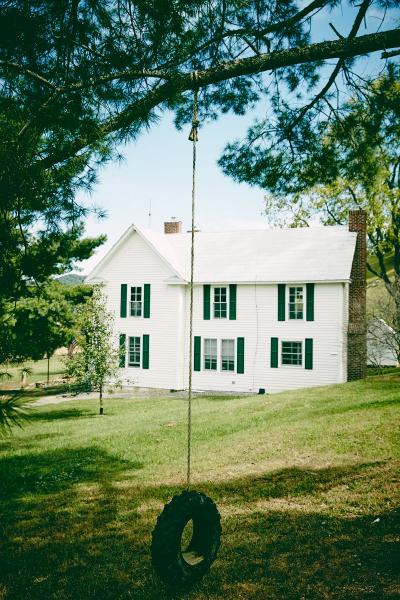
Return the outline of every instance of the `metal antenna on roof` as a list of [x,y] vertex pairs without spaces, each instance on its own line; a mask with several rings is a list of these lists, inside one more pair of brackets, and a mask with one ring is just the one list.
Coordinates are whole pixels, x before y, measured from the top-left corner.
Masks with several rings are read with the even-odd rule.
[[149,199],[149,205],[148,222],[148,227],[151,228],[152,209],[152,202],[150,197]]
[[193,290],[194,268],[195,221],[195,195],[196,189],[195,185],[196,181],[196,143],[198,140],[198,127],[199,123],[198,116],[198,74],[196,70],[192,73],[194,88],[192,127],[189,138],[192,143],[193,150],[192,169],[192,194],[191,217],[191,257],[190,280],[190,305],[189,328],[189,366],[188,389],[188,435],[187,444],[188,448],[187,457],[187,489],[190,489],[191,473],[191,452],[192,430],[192,367],[193,345]]

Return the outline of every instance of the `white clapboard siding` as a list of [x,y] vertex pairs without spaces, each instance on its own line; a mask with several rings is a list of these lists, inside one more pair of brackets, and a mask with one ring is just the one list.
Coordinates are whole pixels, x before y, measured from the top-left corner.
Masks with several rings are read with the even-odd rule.
[[[236,320],[213,318],[211,293],[211,320],[203,320],[203,284],[194,284],[194,312],[193,335],[202,337],[201,370],[193,372],[193,388],[199,390],[255,392],[262,388],[269,392],[335,383],[347,381],[348,280],[334,281],[327,276],[327,281],[315,282],[314,322],[288,320],[288,285],[286,289],[286,321],[278,321],[278,287],[276,283],[237,283]],[[139,386],[172,389],[184,389],[188,387],[189,287],[183,276],[179,248],[168,242],[168,236],[146,234],[132,226],[93,271],[87,281],[104,281],[109,308],[115,315],[115,339],[117,344],[120,333],[130,336],[150,335],[149,369],[126,367],[120,371],[124,383]],[[239,336],[245,338],[245,365],[243,374],[220,371],[220,354],[218,354],[218,371],[204,371],[204,338],[232,339],[236,341]],[[128,284],[128,316],[130,286],[144,286],[145,282],[151,285],[151,314],[149,320],[142,317],[120,318],[120,284]],[[279,364],[281,352],[281,341],[303,341],[303,366],[270,366],[270,346],[272,337],[279,338]],[[306,338],[313,338],[313,370],[304,369],[304,342]],[[346,258],[340,268],[350,271]],[[305,281],[299,281],[297,285],[303,285],[306,291]],[[222,283],[229,288],[229,280]],[[296,285],[293,279],[289,285]]]
[[[277,285],[237,285],[237,320],[213,319],[211,309],[211,319],[207,321],[203,320],[203,286],[195,286],[194,301],[195,306],[193,334],[202,338],[202,370],[193,373],[193,385],[196,390],[208,390],[253,392],[263,388],[269,393],[288,389],[315,386],[345,381],[345,374],[343,368],[344,328],[343,293],[344,287],[342,283],[315,284],[314,321],[277,321]],[[235,339],[245,337],[245,365],[244,374],[228,372],[215,371],[204,370],[203,343],[204,338]],[[303,354],[305,338],[313,338],[313,370],[307,370],[302,366],[280,366],[276,368],[270,368],[270,337],[278,337],[280,358],[280,341],[303,341]],[[187,309],[186,322],[190,318]],[[187,343],[184,351],[187,358]],[[185,376],[188,371],[186,361]]]
[[[127,383],[138,386],[176,389],[179,376],[179,355],[182,351],[181,342],[183,323],[182,319],[184,295],[181,286],[172,286],[165,283],[174,273],[137,233],[133,232],[102,266],[96,277],[105,281],[105,292],[107,296],[108,307],[115,315],[116,344],[120,333],[126,334],[128,343],[128,336],[142,336],[147,333],[150,337],[149,369],[129,367],[120,370],[121,378]],[[120,286],[124,283],[128,285],[128,314],[129,316],[129,286],[142,286],[146,283],[151,283],[151,307],[150,318],[128,316],[124,319],[120,317]]]

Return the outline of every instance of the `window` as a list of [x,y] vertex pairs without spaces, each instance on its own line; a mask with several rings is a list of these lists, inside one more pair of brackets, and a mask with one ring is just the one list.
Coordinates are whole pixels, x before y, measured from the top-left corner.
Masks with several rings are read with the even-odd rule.
[[142,287],[131,287],[130,308],[130,316],[141,316],[142,312]]
[[214,287],[214,318],[227,318],[227,287]]
[[129,337],[129,346],[128,367],[140,367],[140,357],[141,351],[140,353],[141,337]]
[[204,339],[204,370],[217,370],[217,339]]
[[235,340],[227,339],[221,341],[221,371],[234,371],[235,367]]
[[303,319],[303,287],[289,287],[289,319]]
[[282,352],[281,365],[302,365],[302,342],[282,341]]

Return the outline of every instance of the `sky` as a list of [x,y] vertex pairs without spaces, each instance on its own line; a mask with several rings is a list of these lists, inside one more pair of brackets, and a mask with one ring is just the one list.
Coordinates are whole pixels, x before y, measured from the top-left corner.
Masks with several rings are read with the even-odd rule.
[[[175,218],[183,222],[183,231],[189,229],[191,220],[192,144],[188,141],[189,127],[177,132],[171,113],[164,113],[157,124],[153,125],[149,131],[141,134],[137,140],[119,149],[125,159],[120,163],[109,163],[99,174],[99,179],[90,196],[77,198],[88,205],[94,204],[106,210],[107,218],[99,220],[91,215],[87,221],[86,232],[88,236],[107,235],[107,242],[98,249],[93,257],[79,264],[77,270],[86,275],[132,223],[162,231],[164,222]],[[268,228],[268,223],[263,212],[263,190],[234,182],[222,173],[216,162],[227,142],[243,137],[255,116],[262,117],[268,107],[261,101],[256,109],[243,116],[223,115],[216,121],[204,125],[200,130],[197,148],[197,162],[196,227],[204,231]],[[344,12],[340,9],[333,12],[328,18],[321,13],[317,16],[315,41],[336,38],[327,22],[332,21],[340,31],[347,34],[356,10],[349,8]],[[378,71],[383,66],[377,54],[359,60],[358,70],[365,74]],[[372,13],[367,24],[367,31],[363,27],[360,34],[376,30],[379,23],[377,16]],[[392,13],[385,23],[384,29],[392,28],[398,15]],[[331,67],[327,66],[324,76],[330,72]],[[319,86],[325,82],[322,76]]]

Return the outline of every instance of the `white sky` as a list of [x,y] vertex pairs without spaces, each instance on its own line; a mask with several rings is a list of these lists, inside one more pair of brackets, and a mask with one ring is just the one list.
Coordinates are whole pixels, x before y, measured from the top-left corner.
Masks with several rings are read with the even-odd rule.
[[[131,223],[162,230],[163,222],[173,217],[182,220],[184,229],[188,229],[190,225],[192,145],[188,140],[189,126],[180,132],[175,129],[171,114],[165,113],[159,122],[135,141],[120,149],[125,158],[121,164],[111,163],[99,173],[99,180],[90,197],[82,198],[86,204],[95,204],[107,210],[107,218],[100,221],[91,216],[87,222],[87,235],[94,236],[105,233],[108,239],[92,258],[80,264],[83,275],[87,273],[109,249]],[[267,107],[260,102],[256,112],[240,117],[233,115],[222,115],[217,122],[208,123],[200,129],[198,146],[196,226],[204,231],[265,228],[269,225],[262,214],[264,191],[244,184],[237,184],[225,176],[216,164],[226,143],[244,136],[255,115],[263,116]],[[316,39],[335,39],[327,23],[331,20],[339,30],[347,34],[355,11],[348,9],[344,15],[339,10],[322,20],[322,12]],[[383,67],[383,61],[379,60],[379,53],[359,61],[358,71],[367,74]],[[372,14],[367,25],[369,31],[376,30],[380,21]],[[393,12],[385,23],[385,29],[391,28],[400,15]],[[148,217],[151,203],[151,222]],[[362,27],[360,35],[367,31]],[[330,72],[332,67],[328,67],[326,73]],[[323,78],[318,85],[323,86]]]

